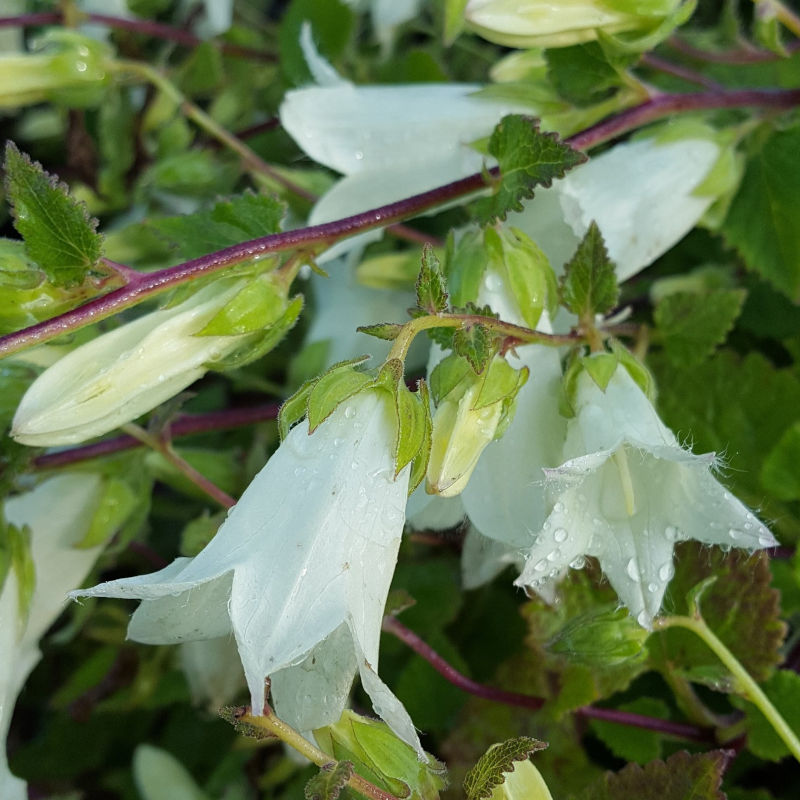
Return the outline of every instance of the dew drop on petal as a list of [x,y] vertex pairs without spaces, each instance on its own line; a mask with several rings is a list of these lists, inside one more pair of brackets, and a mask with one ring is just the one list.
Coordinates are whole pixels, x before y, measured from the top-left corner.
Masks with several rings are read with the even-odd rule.
[[297,477],[302,477],[307,472],[306,468],[302,466],[299,466],[294,469],[294,475]]
[[558,548],[550,552],[546,557],[548,561],[553,562],[557,560],[561,556],[561,552]]
[[638,614],[637,619],[638,624],[645,628],[649,627],[650,623],[650,617],[648,613],[643,610]]
[[541,559],[534,564],[534,570],[541,572],[545,570],[547,566],[547,562],[545,559]]
[[663,581],[669,581],[674,575],[674,567],[671,561],[667,562],[660,567],[658,573],[659,578]]
[[553,511],[556,513],[561,513],[564,511],[564,507],[563,503],[559,502],[556,502],[553,507]]
[[649,593],[654,594],[658,589],[658,584],[654,582],[652,582],[648,584],[647,588]]
[[628,562],[626,567],[626,571],[629,577],[636,582],[640,582],[640,575],[638,565],[635,558],[631,558]]
[[356,416],[357,412],[356,408],[352,406],[347,406],[344,411],[344,415],[346,418],[351,419]]
[[758,542],[761,547],[770,547],[775,545],[775,540],[768,532],[764,531],[764,532],[760,534],[758,538]]
[[664,531],[665,538],[669,541],[673,542],[677,540],[678,536],[678,529],[673,526],[667,526]]
[[728,533],[731,539],[736,540],[740,539],[744,535],[742,531],[735,528],[731,528]]
[[558,543],[563,543],[568,537],[567,531],[563,528],[559,528],[553,532],[553,537],[554,541]]
[[574,569],[581,569],[585,566],[586,562],[585,558],[582,556],[577,556],[574,560],[570,562],[569,566]]

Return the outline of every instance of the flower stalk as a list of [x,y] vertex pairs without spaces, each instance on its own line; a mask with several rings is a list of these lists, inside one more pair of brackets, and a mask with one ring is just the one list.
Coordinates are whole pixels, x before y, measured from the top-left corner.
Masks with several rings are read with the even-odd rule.
[[696,634],[714,653],[731,673],[742,696],[754,704],[764,716],[798,762],[800,762],[800,740],[760,687],[726,646],[713,632],[696,610],[694,616],[674,616],[662,617],[654,620],[653,627],[656,631],[674,627],[684,628]]

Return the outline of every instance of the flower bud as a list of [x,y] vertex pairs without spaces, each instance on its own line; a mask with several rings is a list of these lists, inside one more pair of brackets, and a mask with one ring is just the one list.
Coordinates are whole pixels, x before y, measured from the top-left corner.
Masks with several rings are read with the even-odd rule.
[[[74,444],[98,436],[134,419],[175,395],[204,374],[211,363],[220,361],[250,341],[255,334],[242,332],[235,327],[228,331],[219,321],[242,292],[249,292],[255,282],[236,281],[209,285],[177,305],[152,312],[78,347],[45,371],[25,393],[14,418],[11,435],[20,443],[35,446],[48,446]],[[209,335],[209,328],[229,335]]]
[[557,0],[551,3],[543,0],[521,3],[517,0],[469,0],[466,6],[465,15],[468,25],[480,35],[489,40],[506,46],[519,48],[538,47],[564,47],[598,39],[598,32],[612,34],[631,31],[648,32],[673,13],[680,3],[675,0],[653,0],[647,3],[632,4],[624,0],[610,0],[604,3],[597,0]]

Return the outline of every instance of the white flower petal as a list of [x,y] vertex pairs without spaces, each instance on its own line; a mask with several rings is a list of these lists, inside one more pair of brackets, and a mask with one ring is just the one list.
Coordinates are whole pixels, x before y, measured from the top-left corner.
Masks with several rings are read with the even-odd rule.
[[438,495],[431,495],[426,492],[423,482],[409,497],[406,512],[408,525],[415,530],[446,530],[456,527],[463,521],[465,515],[461,495],[445,498]]
[[520,572],[524,564],[524,556],[520,549],[511,547],[503,542],[482,535],[474,525],[470,525],[467,531],[462,548],[461,565],[462,584],[465,589],[469,590],[477,588],[489,582],[506,569],[510,565],[514,565]]
[[230,703],[246,684],[233,637],[225,636],[214,639],[182,642],[179,650],[181,667],[187,679],[194,704],[203,704],[214,714],[223,706]]

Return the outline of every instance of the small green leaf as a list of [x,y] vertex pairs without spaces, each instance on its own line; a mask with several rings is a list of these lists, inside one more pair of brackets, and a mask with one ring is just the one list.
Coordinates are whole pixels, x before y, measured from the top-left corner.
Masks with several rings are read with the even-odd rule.
[[581,319],[591,318],[596,314],[605,314],[614,308],[617,302],[619,293],[614,264],[609,258],[602,235],[596,223],[592,222],[588,230],[572,258],[565,266],[565,272],[561,284],[563,301],[567,308]]
[[307,412],[309,428],[309,434],[313,432],[340,404],[374,382],[373,377],[367,373],[356,371],[353,362],[344,362],[333,367],[316,381],[309,394]]
[[27,526],[20,528],[10,524],[5,524],[5,533],[10,559],[10,566],[15,575],[17,587],[18,621],[20,631],[25,628],[27,621],[36,584],[36,573],[35,566],[31,552],[31,531]]
[[[789,755],[789,751],[772,726],[757,707],[751,703],[737,698],[734,703],[744,710],[747,729],[747,747],[759,758],[775,762]],[[775,672],[761,687],[769,699],[796,735],[800,736],[800,675],[791,670],[784,669]]]
[[275,198],[270,196],[246,192],[241,195],[218,201],[211,207],[188,215],[150,220],[149,225],[174,245],[180,258],[187,260],[200,257],[230,246],[278,232],[285,212],[285,206]]
[[397,337],[404,327],[402,324],[390,323],[380,323],[375,325],[361,326],[357,328],[358,331],[375,337],[383,340],[392,341]]
[[353,763],[349,761],[333,761],[320,767],[320,771],[307,782],[304,792],[305,800],[337,800],[342,790],[354,773]]
[[513,399],[529,377],[527,367],[520,370],[513,368],[503,357],[496,357],[491,360],[488,368],[484,371],[480,389],[474,401],[473,409],[477,410],[491,405],[499,401]]
[[283,314],[286,304],[286,296],[284,290],[270,281],[268,276],[259,276],[249,281],[196,335],[201,336],[232,336],[260,331],[274,323]]
[[421,265],[416,284],[416,298],[419,309],[430,314],[437,314],[446,310],[448,298],[444,276],[442,272],[439,260],[431,246],[427,243],[423,249]]
[[398,423],[397,440],[395,459],[395,476],[416,457],[425,442],[426,428],[426,414],[419,394],[413,393],[407,388],[401,379],[398,383],[395,399]]
[[67,186],[45,172],[41,165],[19,151],[12,141],[8,141],[5,152],[6,191],[13,208],[16,229],[24,239],[27,253],[42,269],[50,282],[56,286],[72,286],[82,283],[88,274],[98,263],[102,254],[102,237],[96,232],[97,220],[89,216],[85,205],[71,197]]
[[419,450],[412,463],[411,473],[409,479],[409,494],[415,490],[425,477],[430,456],[432,441],[432,418],[430,408],[430,396],[427,384],[424,380],[419,380],[417,389],[420,403],[424,413],[424,424],[423,439]]
[[729,756],[725,751],[717,750],[699,754],[693,754],[683,751],[674,754],[665,761],[655,760],[644,766],[629,764],[617,773],[609,772],[578,794],[576,800],[726,800],[720,787]]
[[800,149],[800,125],[796,124],[788,129],[776,131],[759,143],[758,148],[749,158],[739,191],[734,198],[722,228],[722,233],[728,243],[738,250],[748,268],[755,271],[795,301],[800,299],[800,229],[796,222],[800,213],[800,196],[794,189],[800,182],[800,163],[795,155]]
[[789,501],[800,499],[800,473],[797,468],[800,458],[800,420],[789,427],[767,456],[764,462],[761,472],[761,480],[763,485],[773,494],[780,499]]
[[431,372],[430,379],[430,387],[436,406],[465,378],[471,374],[470,364],[462,357],[455,354],[451,354],[440,361]]
[[498,219],[504,220],[509,211],[522,211],[522,201],[532,197],[534,188],[539,185],[549,187],[553,179],[563,177],[569,169],[585,161],[587,157],[559,139],[556,134],[539,132],[537,119],[520,115],[508,115],[502,119],[495,128],[488,143],[488,153],[498,161],[501,179],[495,184],[493,194],[489,197],[479,199],[473,203],[471,209],[475,218],[484,225]]
[[451,45],[459,35],[464,25],[464,13],[468,0],[444,0],[444,42],[446,46]]
[[307,413],[308,399],[314,387],[320,378],[316,377],[302,384],[299,389],[282,404],[278,414],[278,423],[279,433],[282,440],[286,437],[292,425],[304,417]]
[[479,323],[477,323],[455,330],[453,337],[453,349],[456,354],[465,357],[477,375],[482,373],[494,355],[494,349],[491,335],[486,327]]
[[484,232],[480,229],[472,229],[464,233],[456,240],[452,233],[448,237],[445,265],[445,269],[451,302],[456,306],[463,306],[472,301],[478,296],[481,280],[489,262],[484,237]]
[[595,383],[601,390],[605,391],[611,379],[619,366],[619,361],[615,355],[607,353],[599,353],[582,358],[580,362],[583,367]]
[[667,357],[674,363],[690,365],[700,363],[713,353],[717,346],[723,343],[740,312],[746,295],[745,290],[731,289],[719,289],[702,293],[680,292],[669,294],[659,301],[654,312],[654,320],[660,332]]
[[467,800],[484,800],[491,797],[495,787],[503,783],[504,779],[504,774],[513,771],[515,762],[527,760],[531,754],[547,747],[546,743],[530,737],[521,737],[491,746],[467,774],[464,780],[464,790],[466,794]]
[[[607,55],[598,42],[588,42],[568,47],[549,49],[545,51],[549,78],[561,97],[578,106],[584,106],[599,102],[614,93],[623,83],[623,78],[617,66],[609,62]],[[635,55],[631,60],[636,60]]]

